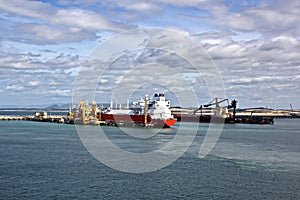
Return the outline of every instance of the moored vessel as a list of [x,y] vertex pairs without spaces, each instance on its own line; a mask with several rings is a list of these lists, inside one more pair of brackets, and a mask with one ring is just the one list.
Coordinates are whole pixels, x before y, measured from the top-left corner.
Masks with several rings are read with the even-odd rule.
[[92,110],[86,102],[80,102],[79,107],[75,115],[75,123],[80,124],[98,124],[114,126],[128,126],[133,127],[138,126],[147,127],[151,127],[168,128],[173,126],[178,120],[171,115],[170,105],[170,101],[165,99],[165,95],[161,93],[162,94],[155,94],[150,100],[146,94],[145,98],[133,103],[130,108],[122,109],[112,108],[112,106],[106,109],[99,112],[97,106],[95,102],[92,103]]
[[170,108],[170,101],[165,99],[165,95],[161,93],[160,94],[156,94],[150,99],[146,95],[144,100],[140,100],[132,103],[132,107],[126,110],[110,109],[106,111],[101,113],[101,120],[107,124],[119,126],[136,126],[155,127],[168,128],[174,125],[178,120],[172,116]]
[[[208,123],[212,122],[213,123],[234,123],[235,121],[235,110],[237,101],[233,100],[230,106],[228,100],[229,99],[222,99],[214,98],[212,101],[207,104],[203,105],[205,106],[200,105],[199,109],[194,110],[193,113],[188,114],[184,114],[178,113],[173,115],[178,121],[187,122]],[[211,106],[215,106],[215,108],[207,110],[206,109],[204,114],[203,109],[203,107],[205,108],[209,107]],[[219,105],[224,102],[228,102],[228,105],[224,106]],[[229,113],[228,109],[230,109],[233,108],[233,113]]]

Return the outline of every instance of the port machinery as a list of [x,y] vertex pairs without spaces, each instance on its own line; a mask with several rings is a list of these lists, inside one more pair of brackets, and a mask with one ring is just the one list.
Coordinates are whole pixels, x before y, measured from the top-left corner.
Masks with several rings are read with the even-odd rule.
[[[218,98],[213,98],[209,103],[202,106],[202,105],[191,113],[189,114],[174,114],[174,116],[178,121],[187,122],[196,122],[203,123],[201,122],[208,123],[212,121],[214,122],[227,123],[234,123],[235,121],[235,116],[237,101],[233,100],[229,106],[229,101],[228,99]],[[203,108],[207,108],[213,106],[215,107],[211,109],[214,112],[207,113],[203,113]],[[221,106],[221,102],[222,104],[223,102],[227,102],[228,106]],[[231,114],[228,110],[230,109],[233,108],[233,114]],[[199,113],[200,110],[200,115]]]
[[[170,101],[167,101],[164,94],[155,94],[151,99],[146,94],[145,98],[133,103],[132,106],[125,109],[112,108],[112,103],[109,108],[105,110],[97,108],[96,102],[92,101],[92,107],[90,107],[88,103],[84,101],[79,103],[79,108],[71,112],[70,116],[76,124],[89,124],[117,126],[126,126],[133,127],[137,126],[148,127],[172,127],[178,120],[178,122],[217,123],[232,123],[255,124],[274,124],[274,119],[271,117],[262,117],[250,115],[251,116],[236,115],[237,102],[234,98],[230,105],[228,98],[214,98],[208,103],[200,106],[199,108],[187,113],[172,112],[170,108]],[[227,105],[223,104],[227,101]]]
[[161,93],[162,94],[155,94],[150,100],[146,94],[144,100],[139,100],[138,102],[134,102],[132,108],[122,109],[112,108],[112,106],[106,110],[101,110],[98,112],[97,106],[95,102],[92,103],[92,108],[84,101],[79,103],[79,109],[74,111],[74,122],[77,124],[100,124],[114,126],[131,126],[156,127],[167,128],[173,126],[178,120],[171,115],[170,105],[170,101],[165,99],[165,95]]

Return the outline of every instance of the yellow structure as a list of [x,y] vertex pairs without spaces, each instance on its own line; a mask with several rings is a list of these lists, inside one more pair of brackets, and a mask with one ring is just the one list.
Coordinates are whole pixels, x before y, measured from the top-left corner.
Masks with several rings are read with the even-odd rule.
[[97,117],[97,111],[98,111],[96,102],[94,100],[92,103],[92,111],[91,115],[95,120]]

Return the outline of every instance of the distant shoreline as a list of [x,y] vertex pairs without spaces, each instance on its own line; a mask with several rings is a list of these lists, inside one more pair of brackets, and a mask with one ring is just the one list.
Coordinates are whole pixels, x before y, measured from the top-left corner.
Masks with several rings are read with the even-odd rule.
[[0,108],[0,111],[40,111],[55,112],[67,112],[70,110],[66,109],[55,109],[39,108]]

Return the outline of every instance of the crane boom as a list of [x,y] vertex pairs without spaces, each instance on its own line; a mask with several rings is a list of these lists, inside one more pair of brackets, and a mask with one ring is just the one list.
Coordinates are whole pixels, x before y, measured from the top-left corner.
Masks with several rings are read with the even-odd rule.
[[209,104],[204,105],[204,107],[208,107],[213,105],[217,105],[215,106],[218,107],[220,103],[227,101],[228,103],[228,99],[219,100],[219,102],[217,98],[214,98],[213,100],[208,103]]
[[292,111],[293,111],[293,107],[291,103],[290,106]]

